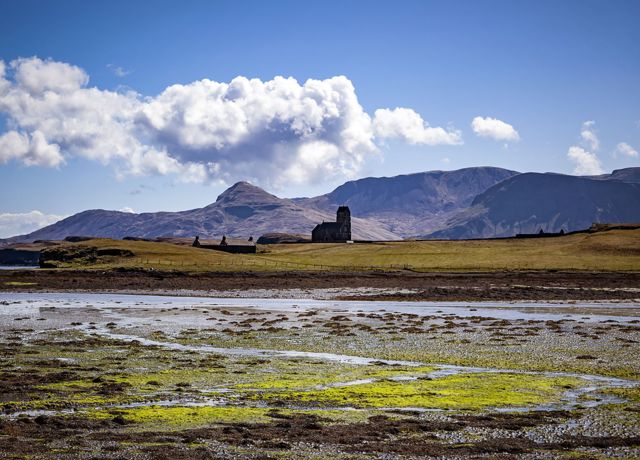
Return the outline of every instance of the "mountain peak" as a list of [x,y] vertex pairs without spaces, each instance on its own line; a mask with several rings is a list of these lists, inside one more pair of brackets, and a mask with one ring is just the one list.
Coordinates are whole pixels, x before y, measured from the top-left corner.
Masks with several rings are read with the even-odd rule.
[[267,192],[261,188],[245,181],[241,181],[236,183],[220,194],[216,199],[216,203],[271,203],[280,201],[281,199]]

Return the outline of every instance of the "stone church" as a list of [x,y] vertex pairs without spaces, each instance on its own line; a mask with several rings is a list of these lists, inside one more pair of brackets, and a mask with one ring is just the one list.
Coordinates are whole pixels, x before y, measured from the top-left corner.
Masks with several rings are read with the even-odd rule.
[[312,231],[312,242],[345,242],[351,240],[351,222],[350,211],[347,206],[340,206],[337,211],[336,222],[323,222],[322,224],[318,224]]

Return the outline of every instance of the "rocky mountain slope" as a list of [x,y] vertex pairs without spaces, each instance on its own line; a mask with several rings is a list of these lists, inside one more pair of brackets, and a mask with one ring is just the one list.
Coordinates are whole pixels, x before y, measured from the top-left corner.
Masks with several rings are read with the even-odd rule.
[[[11,239],[15,241],[27,241],[53,239],[62,239],[70,235],[96,236],[114,238],[121,238],[128,236],[151,238],[164,236],[191,237],[199,235],[203,238],[219,238],[223,235],[256,238],[265,233],[274,232],[309,234],[315,225],[325,220],[335,220],[335,211],[331,213],[302,207],[287,199],[279,198],[257,187],[245,182],[239,182],[222,193],[214,203],[205,207],[181,212],[164,212],[136,214],[104,210],[89,210],[74,215],[32,233]],[[365,239],[399,239],[397,235],[385,229],[383,225],[371,220],[354,218],[352,224],[354,238]]]
[[545,232],[578,230],[589,227],[593,222],[620,223],[640,222],[640,168],[628,168],[593,177],[579,177],[556,174],[524,173],[489,167],[479,167],[450,171],[435,171],[392,177],[362,179],[348,182],[327,194],[311,198],[282,199],[244,181],[235,184],[220,195],[215,202],[205,207],[186,211],[135,214],[103,210],[84,211],[30,234],[8,239],[13,242],[59,239],[74,235],[120,238],[127,236],[147,238],[166,237],[184,237],[219,238],[223,235],[245,238],[271,233],[308,235],[317,223],[334,220],[337,207],[346,204],[351,208],[354,239],[385,240],[419,236],[430,238],[473,238],[511,236],[517,233]]
[[476,167],[450,171],[433,171],[392,177],[368,178],[347,182],[328,194],[312,198],[293,199],[296,203],[302,206],[327,212],[341,205],[348,205],[354,215],[379,222],[395,233],[406,237],[437,230],[451,217],[468,206],[477,195],[503,180],[518,174],[517,172],[495,167]]
[[512,236],[517,233],[535,233],[541,229],[546,232],[573,231],[588,228],[593,223],[629,223],[640,222],[640,168],[627,168],[608,175],[593,177],[580,177],[549,173],[525,173],[510,178],[490,188],[476,197],[469,207],[447,220],[444,229],[424,235],[423,237],[456,239]]

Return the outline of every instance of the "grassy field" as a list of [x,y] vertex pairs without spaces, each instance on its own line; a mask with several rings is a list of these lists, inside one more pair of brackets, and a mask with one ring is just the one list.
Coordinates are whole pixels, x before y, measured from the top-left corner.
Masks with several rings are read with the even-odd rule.
[[640,230],[610,230],[601,232],[569,235],[564,237],[541,239],[517,239],[462,241],[417,241],[345,244],[287,244],[258,246],[258,254],[238,255],[165,243],[97,239],[75,244],[63,243],[71,252],[81,247],[117,248],[127,250],[134,254],[127,257],[104,256],[92,261],[81,258],[72,262],[60,264],[60,268],[92,268],[139,267],[191,271],[219,271],[340,270],[379,270],[450,271],[556,270],[640,271]]

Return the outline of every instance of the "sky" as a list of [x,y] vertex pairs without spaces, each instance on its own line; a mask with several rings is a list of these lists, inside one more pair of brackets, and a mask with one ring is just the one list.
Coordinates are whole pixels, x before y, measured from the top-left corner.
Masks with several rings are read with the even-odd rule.
[[640,1],[324,1],[320,2],[258,1],[111,1],[107,2],[6,0],[0,3],[0,237],[24,233],[86,209],[111,209],[126,212],[177,211],[205,206],[236,181],[247,180],[281,197],[313,196],[326,193],[349,179],[491,165],[514,170],[589,175],[640,165]]

